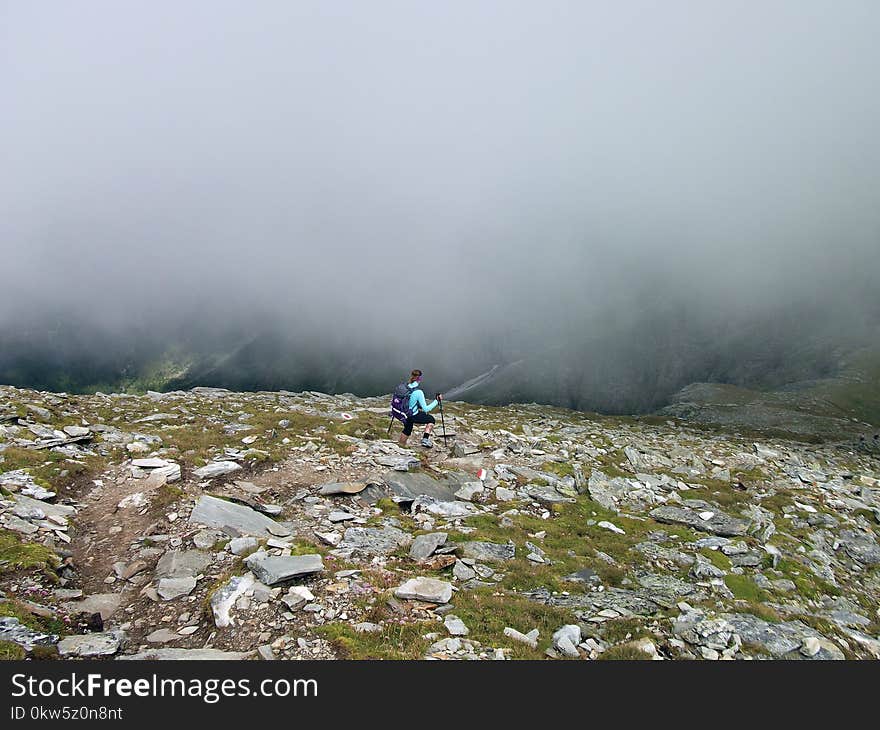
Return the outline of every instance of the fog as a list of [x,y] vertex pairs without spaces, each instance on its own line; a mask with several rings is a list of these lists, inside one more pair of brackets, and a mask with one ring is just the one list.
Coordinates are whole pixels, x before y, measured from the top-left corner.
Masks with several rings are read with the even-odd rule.
[[[251,373],[232,379],[209,367],[199,379],[243,387],[307,387],[386,393],[411,366],[434,372],[437,387],[449,387],[491,367],[525,361],[508,396],[587,408],[648,409],[695,378],[771,383],[829,372],[831,347],[870,344],[877,335],[880,238],[880,6],[875,2],[441,2],[97,2],[58,3],[0,0],[0,340],[7,369],[22,383],[48,362],[70,371],[101,362],[92,383],[159,356],[170,347],[221,356],[259,340]],[[804,342],[811,343],[809,362],[790,365]]]

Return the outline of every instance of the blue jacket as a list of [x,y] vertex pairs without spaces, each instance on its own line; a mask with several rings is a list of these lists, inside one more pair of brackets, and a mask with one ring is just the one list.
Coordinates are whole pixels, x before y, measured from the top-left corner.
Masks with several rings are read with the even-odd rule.
[[426,404],[425,396],[422,390],[418,387],[418,383],[413,383],[409,386],[415,388],[411,394],[409,400],[409,407],[413,414],[416,414],[421,411],[427,413],[434,409],[438,405],[438,401],[436,399],[429,404]]

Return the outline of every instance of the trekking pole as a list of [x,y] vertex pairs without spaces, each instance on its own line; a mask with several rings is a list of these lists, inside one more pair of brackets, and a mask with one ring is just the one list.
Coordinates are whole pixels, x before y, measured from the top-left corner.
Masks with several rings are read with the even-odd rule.
[[390,438],[391,431],[393,426],[394,419],[394,417],[393,413],[392,413],[388,429],[387,430],[387,434]]
[[444,446],[448,449],[447,433],[446,435],[445,422],[441,394],[438,393],[436,397],[438,400],[440,410],[441,420],[443,430]]

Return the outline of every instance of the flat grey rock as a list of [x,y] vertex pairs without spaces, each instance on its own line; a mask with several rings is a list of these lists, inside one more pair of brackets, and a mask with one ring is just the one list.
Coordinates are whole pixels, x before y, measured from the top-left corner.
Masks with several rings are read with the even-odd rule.
[[409,580],[394,590],[394,594],[397,598],[408,600],[416,600],[441,604],[448,603],[452,596],[452,585],[447,582],[428,577],[417,577]]
[[593,470],[587,484],[587,491],[592,499],[607,509],[617,511],[619,503],[624,500],[627,494],[634,489],[629,480],[621,477],[610,478],[599,470]]
[[43,511],[47,517],[69,518],[76,512],[76,508],[66,505],[50,503],[39,500],[20,494],[13,494],[11,498],[20,507],[31,509],[39,509]]
[[150,643],[163,644],[179,640],[183,637],[171,630],[166,628],[161,628],[152,632],[145,637],[147,642]]
[[471,481],[464,484],[455,491],[455,497],[462,500],[471,501],[476,494],[483,493],[484,489],[482,482],[478,481]]
[[173,550],[165,553],[158,561],[155,572],[155,579],[170,578],[194,577],[202,573],[211,562],[212,558],[211,554],[198,550],[187,550],[181,551]]
[[67,636],[58,643],[57,647],[60,657],[89,657],[113,655],[118,652],[124,641],[124,633],[118,630],[106,632]]
[[465,636],[469,634],[469,630],[462,620],[459,617],[452,614],[447,614],[444,618],[444,625],[451,636]]
[[[728,537],[744,535],[750,523],[748,521],[730,516],[715,508],[704,510],[696,510],[687,508],[668,506],[661,506],[652,510],[650,514],[654,519],[660,522],[685,525],[697,530]],[[710,512],[711,516],[704,518]]]
[[193,577],[181,577],[179,578],[163,578],[159,580],[156,588],[158,595],[167,602],[190,594],[196,585],[196,579]]
[[288,536],[291,532],[270,518],[246,506],[234,503],[208,495],[202,495],[197,503],[189,519],[190,523],[203,525],[216,528],[230,528],[242,534],[250,535],[267,538],[274,536]]
[[107,621],[116,611],[119,607],[122,599],[122,595],[117,593],[108,593],[104,594],[94,594],[88,595],[80,600],[66,602],[62,605],[70,614],[77,614],[81,613],[90,614],[99,613],[103,621]]
[[214,529],[206,530],[201,530],[193,536],[193,541],[196,547],[200,549],[211,549],[216,543],[229,538],[229,537],[219,530]]
[[350,549],[370,554],[382,555],[391,553],[400,547],[408,545],[412,539],[412,535],[394,527],[387,526],[380,528],[354,527],[346,529],[342,540],[338,546],[343,549]]
[[264,552],[257,552],[249,556],[245,562],[248,567],[260,581],[266,585],[271,586],[301,576],[323,571],[324,567],[322,557],[318,554],[287,556],[271,556]]
[[246,553],[252,552],[260,545],[256,538],[249,536],[232,539],[228,545],[230,552],[235,555],[242,555]]
[[562,494],[553,486],[549,485],[528,484],[525,488],[528,495],[535,500],[547,504],[554,504],[561,503],[572,502],[575,500]]
[[372,504],[384,497],[393,497],[406,502],[410,502],[421,496],[430,497],[439,502],[451,502],[456,500],[455,491],[468,482],[473,481],[473,477],[463,473],[456,472],[439,479],[422,472],[390,472],[382,476],[382,485],[372,485],[363,493],[363,497]]
[[410,557],[416,560],[424,560],[433,554],[437,548],[446,543],[447,537],[447,533],[431,533],[417,536],[416,536],[410,548]]
[[447,501],[441,502],[429,497],[418,497],[413,503],[413,510],[419,509],[423,509],[431,514],[445,518],[456,518],[467,517],[479,513],[479,509],[469,502],[459,501]]
[[871,566],[880,564],[880,548],[873,538],[866,534],[853,530],[842,530],[838,538],[838,541],[848,555],[854,560],[867,566]]
[[503,543],[497,543],[481,541],[469,541],[461,544],[462,548],[462,555],[467,558],[472,558],[476,560],[495,561],[505,561],[514,559],[515,555],[515,546],[513,542]]

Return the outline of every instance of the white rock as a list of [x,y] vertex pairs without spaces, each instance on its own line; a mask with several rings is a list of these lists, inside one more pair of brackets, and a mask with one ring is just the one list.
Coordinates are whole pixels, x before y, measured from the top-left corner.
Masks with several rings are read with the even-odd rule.
[[452,585],[447,582],[427,577],[417,577],[409,580],[394,590],[394,594],[397,598],[415,600],[441,604],[448,603],[452,596]]
[[240,596],[253,586],[255,580],[252,573],[248,572],[241,576],[235,576],[212,594],[210,603],[214,617],[215,625],[219,628],[223,628],[235,623],[228,613]]
[[624,530],[611,523],[607,521],[600,521],[597,526],[604,528],[618,534],[626,534]]

